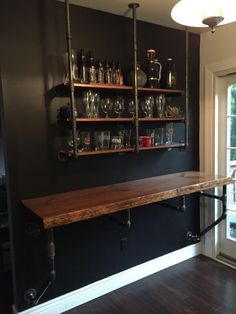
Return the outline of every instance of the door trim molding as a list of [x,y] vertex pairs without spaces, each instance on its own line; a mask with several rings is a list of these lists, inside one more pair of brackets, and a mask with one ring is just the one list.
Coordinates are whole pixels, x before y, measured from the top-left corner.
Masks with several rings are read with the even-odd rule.
[[[214,99],[215,91],[215,78],[221,76],[236,72],[236,57],[232,57],[216,62],[204,65],[201,66],[200,98],[200,129],[199,138],[200,160],[200,171],[211,173],[216,173],[215,164],[215,103]],[[216,240],[215,231],[214,229],[205,235],[203,242],[204,244],[203,253],[208,256],[214,258],[216,257]],[[201,229],[210,224],[215,218],[215,210],[209,210],[209,208],[214,207],[214,203],[209,201],[206,203],[201,203]]]

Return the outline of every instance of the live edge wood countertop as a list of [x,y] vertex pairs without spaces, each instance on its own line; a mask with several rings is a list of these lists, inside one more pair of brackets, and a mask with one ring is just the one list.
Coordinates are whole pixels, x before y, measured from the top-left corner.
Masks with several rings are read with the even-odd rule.
[[123,210],[161,201],[207,189],[224,185],[231,183],[231,178],[215,175],[211,175],[199,172],[183,172],[153,177],[109,185],[79,190],[30,199],[21,201],[25,206],[36,214],[42,221],[44,228],[47,229],[100,216]]

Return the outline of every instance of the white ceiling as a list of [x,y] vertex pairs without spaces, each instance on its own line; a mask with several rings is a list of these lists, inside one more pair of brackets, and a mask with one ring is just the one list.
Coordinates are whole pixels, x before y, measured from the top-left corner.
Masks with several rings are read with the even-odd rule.
[[[169,27],[183,30],[185,27],[174,22],[171,18],[170,14],[171,10],[178,0],[139,0],[134,2],[140,3],[140,7],[137,10],[137,19],[140,20]],[[131,9],[129,9],[128,4],[133,2],[129,0],[70,0],[70,3],[86,7],[103,11],[127,17],[131,17],[132,15]],[[201,32],[203,29],[196,28],[192,29],[192,27],[190,31]]]

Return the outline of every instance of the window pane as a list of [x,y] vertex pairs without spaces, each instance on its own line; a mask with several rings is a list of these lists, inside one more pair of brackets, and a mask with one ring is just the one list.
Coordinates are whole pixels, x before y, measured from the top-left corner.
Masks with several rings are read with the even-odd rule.
[[230,115],[236,115],[236,84],[234,84],[230,86],[230,100],[231,104],[230,109]]
[[229,152],[228,152],[230,155],[230,169],[233,170],[231,169],[236,169],[236,149],[229,149]]
[[236,242],[236,212],[232,211],[228,211],[228,220],[227,218],[228,222],[227,227],[228,228],[227,233],[227,237],[232,240],[235,240]]
[[[236,147],[236,117],[231,117],[230,120],[230,146],[232,147]],[[232,159],[230,160],[234,160],[236,159]],[[234,158],[233,156],[232,158]],[[234,156],[234,153],[233,154]]]

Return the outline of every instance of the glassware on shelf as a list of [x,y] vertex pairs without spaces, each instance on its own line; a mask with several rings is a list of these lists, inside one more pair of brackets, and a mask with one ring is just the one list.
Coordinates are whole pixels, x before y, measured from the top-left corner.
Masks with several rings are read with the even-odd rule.
[[102,84],[104,84],[104,78],[105,70],[103,66],[103,64],[101,60],[98,60],[97,69],[97,83]]
[[108,118],[109,117],[109,113],[110,113],[113,107],[113,102],[111,98],[103,98],[100,103],[101,111],[105,114],[105,118]]
[[103,148],[103,132],[99,131],[95,131],[94,134],[94,140],[95,146],[95,150],[102,150]]
[[90,132],[84,131],[85,132],[81,132],[81,142],[82,150],[85,151],[89,151],[91,148],[91,137]]
[[[73,136],[72,129],[69,129],[68,136],[66,138],[67,145],[71,148],[73,148]],[[78,128],[76,131],[76,142],[77,148],[79,147],[81,140]]]
[[128,103],[128,110],[129,114],[133,117],[135,116],[135,104],[134,100],[129,100]]
[[103,149],[106,150],[110,149],[110,137],[111,139],[110,134],[112,132],[108,131],[104,131],[102,132],[103,134]]
[[149,135],[151,139],[151,146],[154,146],[155,144],[155,129],[146,129],[146,133],[148,137]]
[[99,110],[100,98],[99,94],[91,90],[87,90],[89,91],[84,92],[83,98],[83,102],[85,109],[86,117],[89,118],[98,118],[99,116]]
[[85,54],[84,49],[80,49],[79,56],[79,64],[78,68],[79,82],[82,83],[88,83],[88,70],[86,64],[86,58]]
[[[78,81],[78,74],[77,57],[77,50],[73,49],[71,50],[72,64],[72,78],[74,81]],[[68,53],[67,51],[64,55],[64,59],[65,73],[65,77],[64,84],[68,84],[69,82],[69,66],[68,57]]]
[[166,71],[166,88],[168,88],[172,89],[176,88],[176,66],[174,60],[172,58],[168,58],[167,60]]
[[124,130],[124,147],[127,148],[131,148],[132,144],[131,143],[131,139],[132,133],[131,129],[126,129],[128,130]]
[[[145,72],[141,70],[140,66],[138,63],[136,68],[137,74],[137,85],[138,87],[142,87],[146,85],[147,80],[147,76]],[[135,75],[134,74],[134,70],[131,70],[131,71],[128,76],[128,84],[132,86],[133,84],[134,86],[134,79]]]
[[166,130],[165,128],[166,138],[166,144],[172,144],[173,142],[173,122],[169,122],[171,123],[166,124]]
[[153,111],[154,101],[154,97],[152,96],[146,96],[144,100],[144,101],[141,102],[142,110],[144,113],[146,118],[152,118],[153,116]]
[[114,111],[118,116],[118,118],[120,118],[122,113],[123,112],[125,108],[124,103],[124,97],[120,96],[117,96],[114,101]]
[[112,84],[112,71],[108,61],[106,61],[105,68],[105,73],[104,80],[106,84]]
[[159,94],[161,95],[156,96],[156,100],[155,101],[157,116],[158,118],[162,118],[164,116],[165,110],[165,106],[166,102],[165,95],[163,94]]
[[147,70],[147,86],[151,88],[156,88],[160,87],[161,76],[162,66],[156,57],[156,51],[153,49],[148,49],[147,52],[147,59],[148,63]]
[[157,128],[157,131],[156,136],[157,136],[155,140],[155,146],[160,145],[162,145],[164,142],[164,129],[162,126],[161,128]]
[[89,83],[97,83],[97,71],[95,65],[95,60],[92,52],[89,53],[89,58],[88,75],[88,79]]
[[121,147],[121,138],[117,135],[115,136],[111,136],[111,149],[120,149]]

